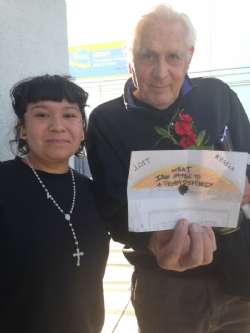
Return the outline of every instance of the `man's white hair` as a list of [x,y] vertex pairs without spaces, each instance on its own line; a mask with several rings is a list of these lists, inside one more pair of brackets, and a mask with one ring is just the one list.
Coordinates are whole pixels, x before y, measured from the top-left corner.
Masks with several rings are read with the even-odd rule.
[[129,42],[128,49],[130,56],[133,60],[133,58],[135,51],[139,50],[141,46],[141,38],[145,28],[149,24],[159,21],[165,21],[166,23],[173,22],[180,22],[184,28],[184,32],[185,36],[184,36],[187,47],[194,47],[196,39],[196,33],[194,28],[189,18],[186,14],[175,11],[171,6],[163,4],[159,4],[151,10],[140,17],[136,24],[133,32],[132,37]]

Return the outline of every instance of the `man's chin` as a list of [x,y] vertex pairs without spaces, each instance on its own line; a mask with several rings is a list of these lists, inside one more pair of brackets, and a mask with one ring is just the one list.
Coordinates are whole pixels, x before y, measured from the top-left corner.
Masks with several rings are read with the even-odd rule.
[[152,103],[150,103],[153,107],[159,110],[164,110],[168,108],[171,104],[173,104],[174,101],[170,100],[172,101],[167,100],[169,101],[152,101]]

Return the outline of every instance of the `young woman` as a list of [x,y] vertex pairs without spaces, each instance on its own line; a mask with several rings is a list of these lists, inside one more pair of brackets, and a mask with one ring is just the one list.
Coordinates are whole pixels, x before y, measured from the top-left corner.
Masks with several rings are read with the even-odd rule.
[[0,327],[4,332],[47,333],[96,333],[101,331],[104,317],[104,309],[102,280],[108,253],[108,236],[96,209],[92,191],[92,182],[69,167],[69,158],[73,155],[79,153],[82,148],[84,140],[85,116],[84,110],[87,98],[87,93],[67,78],[56,75],[46,75],[25,80],[14,86],[11,93],[13,107],[18,119],[15,129],[18,157],[0,164],[0,288]]

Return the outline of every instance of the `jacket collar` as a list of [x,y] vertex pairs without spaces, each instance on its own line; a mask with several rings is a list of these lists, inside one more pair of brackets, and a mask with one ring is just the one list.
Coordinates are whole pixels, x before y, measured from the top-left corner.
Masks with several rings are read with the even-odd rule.
[[[133,82],[132,78],[129,78],[126,83],[124,89],[123,99],[125,107],[127,111],[137,109],[142,109],[144,108],[140,105],[136,105],[136,100],[133,95],[133,91],[136,89],[133,83]],[[193,85],[189,77],[186,75],[181,89],[180,96],[183,97],[185,96],[192,90],[193,86]],[[149,107],[150,109],[150,104]]]

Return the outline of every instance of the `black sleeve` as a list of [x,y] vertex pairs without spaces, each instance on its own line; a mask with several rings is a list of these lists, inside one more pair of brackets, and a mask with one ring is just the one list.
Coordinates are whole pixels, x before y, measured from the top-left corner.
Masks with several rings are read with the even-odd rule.
[[[95,186],[95,193],[99,209],[108,226],[108,228],[113,239],[135,249],[146,249],[151,233],[134,233],[128,231],[127,192],[127,181],[128,171],[119,155],[121,152],[117,151],[117,142],[114,146],[112,139],[112,135],[104,135],[103,127],[106,126],[99,114],[96,118],[95,112],[92,112],[89,119],[86,144],[87,146],[88,159]],[[108,133],[107,128],[104,133]]]
[[[249,120],[239,99],[235,92],[230,89],[230,103],[231,107],[230,111],[229,130],[231,136],[233,148],[234,151],[248,152],[250,155],[250,125]],[[247,177],[250,182],[250,165],[248,165],[247,170]]]

